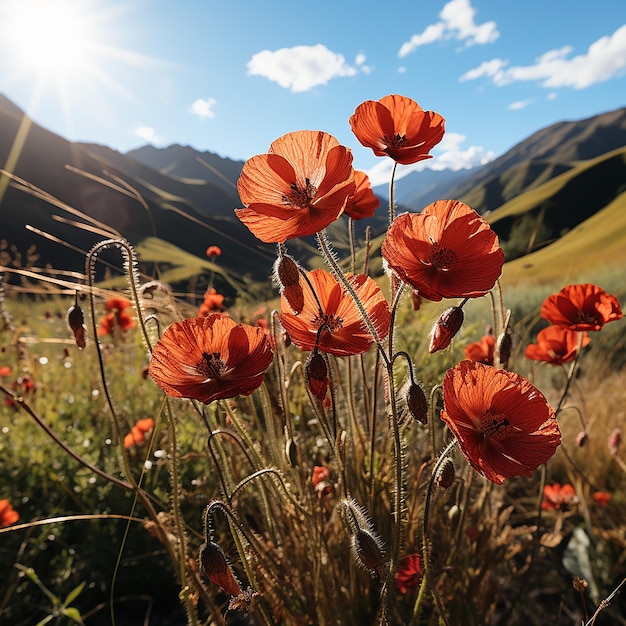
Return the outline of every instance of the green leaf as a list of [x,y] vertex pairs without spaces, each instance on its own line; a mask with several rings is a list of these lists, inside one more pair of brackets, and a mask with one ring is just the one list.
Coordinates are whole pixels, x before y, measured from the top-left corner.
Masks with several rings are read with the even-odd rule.
[[67,608],[80,594],[84,588],[85,582],[83,581],[74,589],[68,594],[63,604]]
[[67,617],[78,624],[85,625],[81,618],[80,611],[73,607],[69,607],[62,610],[63,615]]

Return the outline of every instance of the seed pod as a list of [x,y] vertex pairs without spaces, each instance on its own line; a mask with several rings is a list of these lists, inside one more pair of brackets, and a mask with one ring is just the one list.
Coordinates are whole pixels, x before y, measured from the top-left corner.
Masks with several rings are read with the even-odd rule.
[[437,351],[445,349],[462,326],[464,319],[464,314],[462,308],[458,306],[454,306],[449,308],[442,313],[432,329],[431,340],[428,353],[432,354]]
[[232,596],[238,596],[241,592],[241,588],[232,571],[220,546],[212,541],[201,545],[199,552],[199,564],[201,568],[210,580],[224,591]]
[[309,356],[305,364],[305,377],[308,385],[314,396],[320,400],[324,399],[326,395],[328,387],[328,369],[325,358],[319,351],[314,350]]
[[408,411],[415,420],[425,425],[428,423],[428,402],[423,389],[418,383],[411,383],[408,388],[406,394],[406,403]]
[[68,324],[74,335],[77,346],[81,349],[85,348],[86,344],[86,328],[84,324],[84,314],[81,307],[77,304],[76,304],[69,308],[67,316]]

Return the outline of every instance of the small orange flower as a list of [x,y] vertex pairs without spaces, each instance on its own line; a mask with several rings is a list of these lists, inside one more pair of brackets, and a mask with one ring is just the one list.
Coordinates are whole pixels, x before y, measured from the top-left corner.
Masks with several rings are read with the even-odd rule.
[[116,296],[109,298],[105,301],[105,306],[108,311],[122,311],[127,308],[131,306],[131,302],[125,298]]
[[366,218],[372,217],[380,204],[380,200],[374,193],[368,175],[361,171],[355,170],[355,183],[356,187],[354,192],[349,199],[345,209],[345,214],[354,220],[358,220]]
[[148,375],[170,396],[195,399],[206,404],[219,399],[230,399],[239,394],[248,396],[261,385],[266,371],[273,359],[272,348],[262,328],[237,323],[229,317],[217,313],[204,318],[192,318],[177,322],[168,327],[153,349]]
[[349,120],[353,132],[361,144],[372,149],[377,156],[389,156],[399,164],[410,164],[433,157],[428,152],[442,140],[445,130],[445,120],[440,114],[430,111],[425,111],[412,99],[398,95],[389,95],[377,101],[369,100],[359,105]]
[[[317,347],[321,351],[338,356],[346,356],[365,353],[375,341],[365,326],[356,305],[332,274],[322,269],[317,269],[307,273],[309,284],[303,285],[304,297],[304,306],[297,316],[292,309],[286,297],[282,294],[280,321],[293,343],[303,350],[312,350]],[[382,339],[386,337],[389,331],[390,315],[389,307],[381,291],[372,278],[364,275],[358,275],[352,278],[352,284]]]
[[[539,331],[537,338],[537,343],[528,345],[525,351],[525,356],[530,359],[546,362],[555,365],[561,365],[570,362],[575,359],[578,348],[580,332],[574,331],[562,326],[549,326]],[[590,343],[590,339],[586,332],[583,332],[582,342],[581,347],[584,347]]]
[[492,289],[502,270],[504,255],[499,245],[497,236],[483,218],[466,204],[453,200],[440,200],[429,205],[420,213],[405,213],[398,216],[389,228],[382,245],[381,252],[389,268],[423,297],[433,301],[439,301],[443,298],[461,298],[482,296]]
[[495,483],[500,484],[507,478],[518,475],[530,477],[535,470],[552,456],[561,440],[561,435],[554,412],[541,392],[526,379],[517,374],[465,359],[445,373],[443,384],[444,408],[441,413],[441,418],[455,435],[464,454],[471,465],[479,472]]
[[328,481],[330,476],[330,472],[328,468],[324,466],[314,466],[312,474],[312,483],[315,488],[318,484],[324,481]]
[[4,365],[6,366],[0,366],[0,377],[7,377],[11,375],[12,373],[12,369],[10,366]]
[[207,248],[205,252],[206,256],[210,258],[214,257],[221,256],[222,252],[221,248],[215,245],[212,245]]
[[480,341],[469,344],[464,350],[466,358],[470,360],[486,364],[487,365],[493,365],[494,359],[495,339],[493,335],[484,335]]
[[211,313],[222,312],[224,308],[223,304],[224,300],[224,296],[216,292],[215,288],[210,288],[205,291],[203,303],[199,306],[198,317],[205,317]]
[[422,582],[423,574],[421,563],[421,559],[419,554],[410,554],[405,557],[399,562],[397,570],[395,574],[395,580],[398,590],[402,594],[406,594],[409,590],[419,588]]
[[114,309],[105,315],[100,319],[97,331],[98,336],[111,335],[115,334],[116,330],[120,330],[124,332],[136,326],[135,321],[131,315],[124,309]]
[[562,326],[574,331],[599,331],[606,323],[621,319],[623,315],[620,305],[617,299],[596,285],[587,283],[568,285],[555,294],[548,297],[542,305],[541,316],[553,325]]
[[598,491],[598,492],[593,493],[592,498],[598,503],[605,508],[612,499],[612,494],[605,492]]
[[544,488],[543,497],[541,508],[544,510],[553,510],[564,509],[577,502],[578,500],[574,487],[570,484],[564,484],[562,487],[558,482],[551,485],[546,484]]
[[272,143],[268,153],[254,156],[245,163],[238,182],[238,191],[245,208],[235,210],[236,214],[257,238],[265,242],[283,243],[288,239],[309,236],[325,228],[339,217],[344,210],[348,199],[355,191],[354,173],[351,152],[330,135],[321,131],[304,130],[286,134]]
[[14,510],[9,500],[7,499],[0,499],[0,528],[6,527],[18,521],[20,516],[18,512]]

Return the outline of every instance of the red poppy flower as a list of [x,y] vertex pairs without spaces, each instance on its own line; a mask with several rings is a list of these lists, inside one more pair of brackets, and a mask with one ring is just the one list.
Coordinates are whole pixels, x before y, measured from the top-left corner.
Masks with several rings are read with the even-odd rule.
[[327,481],[330,476],[330,472],[328,468],[324,466],[314,466],[312,474],[312,483],[315,488],[320,482]]
[[423,577],[423,573],[421,565],[421,559],[419,554],[409,554],[400,561],[395,574],[395,581],[400,593],[405,594],[411,589],[419,588]]
[[132,328],[136,325],[132,316],[123,308],[121,309],[114,309],[112,310],[101,318],[99,324],[97,331],[98,336],[113,335],[118,329],[124,332]]
[[207,404],[215,400],[232,398],[238,395],[249,395],[261,385],[266,370],[272,361],[273,355],[268,339],[262,329],[244,324],[238,324],[229,317],[217,313],[204,318],[192,318],[177,322],[168,327],[153,349],[149,369],[150,376],[170,396],[195,399]]
[[480,341],[469,344],[464,350],[466,358],[470,360],[486,364],[487,365],[493,365],[494,359],[495,339],[493,335],[484,335]]
[[222,252],[221,248],[217,246],[213,245],[211,245],[206,249],[205,253],[207,257],[214,257],[221,256]]
[[109,298],[105,301],[105,306],[108,311],[121,311],[131,306],[131,302],[125,298],[116,296]]
[[[312,350],[316,347],[324,352],[338,356],[346,356],[365,353],[375,341],[365,326],[355,303],[338,282],[330,273],[322,269],[316,269],[307,274],[312,290],[303,280],[304,305],[300,313],[296,315],[283,293],[281,297],[281,310],[280,321],[293,343],[303,350]],[[389,307],[381,291],[372,278],[364,275],[357,275],[352,278],[352,284],[382,339],[386,337],[389,331],[390,315]]]
[[444,407],[441,413],[441,418],[455,435],[464,454],[472,466],[494,483],[501,484],[505,478],[520,475],[530,477],[535,470],[552,456],[560,442],[561,436],[554,412],[541,392],[526,379],[517,374],[472,361],[464,360],[446,372],[443,383]]
[[597,503],[604,507],[606,507],[608,503],[612,500],[612,494],[605,492],[598,491],[598,492],[593,493],[592,497]]
[[350,197],[345,208],[345,214],[351,218],[357,220],[372,217],[380,204],[380,200],[374,193],[368,175],[361,171],[355,170],[355,191]]
[[596,285],[587,283],[581,284],[568,285],[555,294],[548,297],[542,305],[541,316],[553,325],[562,326],[574,331],[599,331],[606,323],[621,319],[623,315],[620,305],[617,299]]
[[325,228],[340,216],[355,188],[352,154],[332,136],[320,131],[299,131],[286,134],[272,143],[268,153],[254,156],[245,163],[238,182],[239,195],[246,207],[235,211],[238,217],[260,241],[282,243],[289,239],[311,235]]
[[[528,345],[525,351],[525,356],[530,359],[546,362],[555,365],[561,365],[572,361],[576,356],[579,343],[579,332],[560,326],[549,326],[539,331],[537,338],[537,343]],[[582,348],[590,343],[590,339],[585,331],[582,340]]]
[[445,130],[445,119],[440,115],[432,111],[425,111],[412,99],[398,95],[389,95],[377,101],[369,100],[359,105],[349,120],[353,132],[361,144],[372,149],[377,156],[388,156],[400,164],[410,164],[433,157],[427,153],[442,140]]
[[482,296],[492,289],[502,270],[504,256],[496,235],[485,220],[466,204],[453,200],[441,200],[430,204],[420,213],[405,213],[398,216],[389,228],[382,245],[381,252],[389,268],[427,300],[439,301],[443,298],[461,298]]
[[570,484],[566,484],[562,486],[558,483],[555,483],[551,485],[546,484],[544,488],[542,505],[542,509],[547,510],[552,510],[566,508],[578,501],[574,487]]
[[9,366],[0,366],[0,377],[6,377],[10,376],[12,372],[12,368]]
[[7,499],[0,499],[0,528],[6,527],[18,521],[20,516],[18,512],[14,510],[9,500]]
[[224,300],[224,296],[216,292],[215,288],[210,288],[205,291],[203,303],[199,306],[198,317],[205,317],[211,313],[222,312],[224,308],[223,304]]

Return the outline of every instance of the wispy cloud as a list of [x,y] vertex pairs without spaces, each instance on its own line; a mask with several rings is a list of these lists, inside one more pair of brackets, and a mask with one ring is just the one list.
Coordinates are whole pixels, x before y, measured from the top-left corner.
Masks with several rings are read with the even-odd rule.
[[330,50],[322,44],[310,46],[303,45],[275,50],[264,50],[255,54],[247,64],[248,74],[253,75],[263,76],[285,88],[289,89],[293,92],[305,92],[317,86],[326,84],[330,79],[353,76],[357,74],[357,69],[347,63],[344,56]]
[[205,99],[198,99],[193,102],[191,106],[191,112],[195,115],[201,118],[215,118],[215,113],[213,109],[216,103],[216,99],[211,97],[210,97]]
[[566,87],[577,89],[584,89],[596,83],[603,82],[624,74],[626,70],[626,25],[622,25],[613,34],[602,37],[590,45],[586,53],[569,58],[574,49],[570,46],[550,50],[540,56],[534,64],[526,66],[508,66],[508,62],[501,59],[494,59],[486,62],[462,75],[460,81],[472,80],[483,77],[489,78],[498,86],[524,81],[538,81],[543,87],[551,89]]
[[533,100],[531,99],[527,99],[525,100],[517,101],[513,102],[508,105],[508,109],[513,110],[519,110],[524,108],[531,104]]
[[[433,150],[433,158],[398,168],[396,174],[396,181],[414,171],[420,171],[424,169],[442,170],[449,169],[455,171],[481,166],[493,160],[496,156],[493,151],[486,151],[483,147],[477,146],[462,147],[467,139],[465,135],[459,133],[447,132],[441,142]],[[393,166],[393,161],[389,158],[385,158],[367,172],[373,186],[388,184]]]
[[413,35],[410,40],[402,44],[397,56],[402,58],[415,51],[418,47],[443,40],[454,39],[465,42],[465,46],[492,43],[499,37],[496,22],[491,21],[480,24],[475,23],[476,10],[471,4],[471,0],[450,0],[443,8],[439,14],[441,21],[426,27],[421,33]]
[[141,125],[136,127],[134,131],[134,135],[152,144],[156,144],[160,143],[160,138],[158,137],[154,128],[150,126]]

